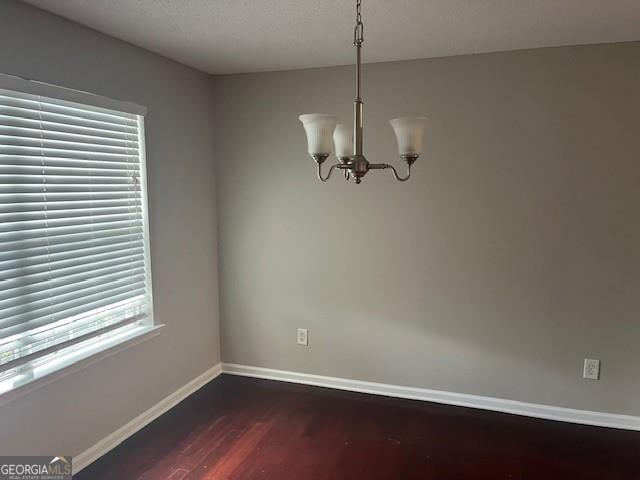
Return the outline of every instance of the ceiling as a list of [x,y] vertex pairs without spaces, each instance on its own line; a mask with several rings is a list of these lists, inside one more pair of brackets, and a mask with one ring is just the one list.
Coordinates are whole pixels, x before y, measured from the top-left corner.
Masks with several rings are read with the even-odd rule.
[[[355,2],[350,0],[24,0],[28,3],[211,74],[280,70],[349,64],[354,62],[352,48]],[[552,46],[640,40],[640,0],[363,0],[362,13],[365,26],[364,62],[376,62]]]

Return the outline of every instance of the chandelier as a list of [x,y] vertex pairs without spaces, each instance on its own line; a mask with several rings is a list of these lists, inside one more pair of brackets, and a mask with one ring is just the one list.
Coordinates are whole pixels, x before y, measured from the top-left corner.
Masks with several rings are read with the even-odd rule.
[[[345,179],[352,179],[358,185],[369,170],[377,170],[390,169],[397,180],[402,182],[409,179],[412,165],[418,158],[422,151],[425,117],[407,117],[392,119],[390,122],[397,140],[399,154],[406,166],[406,175],[402,177],[392,165],[384,163],[369,163],[363,154],[363,101],[361,95],[361,53],[364,28],[361,15],[361,0],[356,0],[356,23],[354,31],[354,45],[356,49],[356,97],[354,103],[354,117],[352,130],[345,124],[339,124],[336,116],[328,114],[305,114],[299,116],[306,133],[309,154],[316,161],[318,178],[323,182],[327,181],[335,169],[343,170]],[[338,162],[331,166],[325,177],[322,173],[322,166],[332,151],[332,142]]]

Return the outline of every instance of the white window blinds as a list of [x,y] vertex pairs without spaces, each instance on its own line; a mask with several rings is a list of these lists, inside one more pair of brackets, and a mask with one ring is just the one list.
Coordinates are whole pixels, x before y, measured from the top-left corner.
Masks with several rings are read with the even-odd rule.
[[98,336],[150,320],[151,314],[151,295],[145,189],[143,116],[135,114],[27,92],[0,88],[0,372]]

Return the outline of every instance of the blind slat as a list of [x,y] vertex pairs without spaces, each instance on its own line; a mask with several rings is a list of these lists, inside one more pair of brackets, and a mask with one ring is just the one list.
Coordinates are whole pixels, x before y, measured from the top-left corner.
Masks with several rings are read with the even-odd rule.
[[79,254],[72,257],[59,259],[47,258],[45,262],[35,263],[27,265],[22,265],[12,268],[0,268],[0,283],[14,279],[28,278],[34,275],[46,272],[51,273],[53,278],[53,272],[64,270],[68,268],[89,265],[98,265],[103,261],[136,255],[140,258],[143,258],[143,250],[141,245],[139,246],[126,249],[103,252]]
[[64,308],[57,309],[53,314],[36,316],[28,320],[23,320],[17,321],[11,325],[4,327],[0,320],[0,336],[10,336],[19,333],[27,332],[32,329],[41,327],[56,320],[55,315],[61,317],[81,314],[96,308],[103,307],[115,302],[136,297],[144,294],[145,289],[132,290],[125,286],[122,293],[111,292],[113,295],[102,296],[93,301],[87,298],[71,302],[70,308],[62,309]]
[[48,121],[53,121],[73,125],[88,126],[98,128],[110,129],[120,131],[127,131],[134,132],[136,128],[136,122],[132,119],[126,118],[100,119],[85,118],[68,113],[56,112],[52,110],[17,107],[0,103],[0,114],[15,117]]
[[11,343],[19,343],[23,345],[43,340],[48,341],[51,337],[53,331],[66,331],[70,334],[69,329],[83,329],[95,321],[99,323],[105,320],[105,316],[109,316],[111,321],[119,321],[115,317],[127,310],[131,310],[135,309],[138,313],[145,310],[148,305],[144,295],[139,295],[132,297],[126,298],[102,307],[98,307],[101,315],[94,315],[98,312],[95,309],[43,324],[37,327],[30,325],[28,331],[28,337],[13,334],[11,335],[0,335],[0,356],[3,351],[7,351],[7,348],[11,348]]
[[70,218],[87,216],[94,217],[103,217],[110,214],[123,214],[125,213],[142,215],[142,210],[140,206],[132,204],[133,205],[99,207],[93,208],[78,208],[67,210],[62,209],[42,211],[37,210],[24,212],[16,212],[4,213],[0,211],[0,225],[4,222],[15,222],[37,220]]
[[132,288],[141,288],[144,284],[144,275],[138,275],[136,276],[127,277],[96,285],[74,289],[54,296],[50,296],[39,299],[30,299],[17,305],[3,306],[0,310],[0,326],[2,323],[3,319],[16,318],[22,315],[30,314],[37,311],[46,311],[52,304],[59,305],[90,295],[101,293],[107,293],[116,288],[120,288],[128,286]]
[[65,210],[61,208],[47,211],[34,210],[16,211],[0,211],[0,223],[52,219],[62,219],[87,216],[100,217],[111,214],[124,214],[137,215],[143,217],[144,213],[140,201],[132,201],[131,204],[103,204],[99,206],[84,206]]
[[51,239],[57,236],[81,233],[87,233],[118,228],[141,229],[143,225],[141,218],[131,220],[107,221],[98,221],[89,224],[57,226],[48,228],[35,228],[27,230],[3,232],[2,236],[7,242],[13,242],[45,237]]
[[0,155],[0,164],[5,165],[8,167],[23,166],[44,167],[50,168],[69,167],[75,169],[92,169],[96,171],[100,171],[100,169],[113,170],[125,170],[131,172],[140,172],[138,163],[130,159],[125,159],[125,161],[99,160],[75,159],[71,159],[60,157],[49,157],[41,155]]
[[[29,273],[28,271],[23,274],[19,271],[0,274],[0,285],[8,289],[27,285],[77,273],[82,273],[96,271],[103,267],[116,266],[120,264],[135,263],[144,261],[144,255],[141,253],[134,253],[129,255],[112,258],[108,258],[91,262],[70,265],[66,261],[62,261],[57,265],[52,265],[50,270]],[[10,276],[9,273],[14,275]]]
[[6,161],[0,164],[0,173],[5,174],[13,174],[32,175],[37,177],[46,176],[72,176],[76,175],[89,176],[131,176],[132,173],[139,172],[137,165],[131,162],[122,162],[117,168],[103,167],[97,167],[84,163],[84,161],[75,161],[77,164],[65,165],[52,165],[45,161],[42,157],[38,157],[40,164],[23,164]]
[[74,142],[90,145],[104,146],[131,147],[139,148],[139,144],[137,138],[133,138],[125,139],[81,133],[61,132],[53,130],[24,126],[6,125],[0,124],[0,134],[9,137],[17,137],[26,141],[36,140]]
[[31,283],[24,283],[13,287],[0,290],[0,300],[5,300],[17,295],[28,295],[46,289],[53,289],[59,287],[64,287],[75,288],[75,285],[91,279],[100,278],[105,278],[112,274],[124,274],[128,275],[145,267],[144,262],[139,261],[133,262],[125,262],[118,264],[72,274],[63,275],[58,277],[37,279]]
[[[38,365],[45,365],[56,360],[61,355],[71,354],[71,349],[75,347],[83,348],[90,345],[94,339],[103,338],[109,341],[111,345],[116,345],[119,340],[125,340],[128,336],[140,331],[140,321],[144,321],[146,314],[141,313],[125,315],[116,320],[103,321],[90,319],[84,322],[81,328],[74,328],[70,326],[68,331],[59,332],[61,329],[52,329],[52,336],[58,340],[52,345],[48,338],[36,340],[32,334],[24,338],[19,347],[9,351],[0,349],[0,366],[7,372],[18,372],[22,371],[21,367],[33,361],[32,366]],[[91,311],[86,315],[90,316]]]
[[0,185],[0,203],[17,203],[39,201],[57,201],[78,200],[140,198],[139,187],[135,188],[131,187],[128,189],[117,188],[113,186],[106,185],[100,186],[100,190],[92,190],[90,185],[66,185],[64,186],[52,186],[52,190],[46,192],[3,192]]
[[51,189],[51,191],[66,191],[67,187],[73,189],[82,187],[91,188],[103,188],[113,190],[117,187],[121,190],[127,190],[131,188],[130,192],[135,192],[137,185],[137,177],[133,176],[110,176],[106,175],[98,176],[66,175],[34,175],[30,176],[26,175],[18,175],[4,174],[0,173],[0,185],[6,193],[13,188],[19,188],[32,189],[37,186],[45,193]]
[[49,184],[40,188],[37,184],[33,185],[28,184],[0,185],[0,199],[6,199],[6,203],[17,203],[23,200],[29,201],[33,199],[38,199],[39,194],[43,200],[63,200],[76,198],[90,200],[94,198],[98,199],[103,198],[109,199],[114,198],[139,198],[139,186],[128,184],[111,184],[107,183],[85,184],[72,183],[74,184]]
[[20,203],[0,204],[0,214],[21,213],[44,212],[45,205],[48,212],[61,211],[73,212],[75,210],[79,210],[97,208],[126,207],[134,207],[141,208],[141,200],[138,198],[130,198],[112,199],[103,199],[99,200],[93,199],[88,201],[84,200],[71,201],[26,202]]
[[21,261],[39,259],[40,257],[45,258],[61,258],[65,255],[74,255],[74,252],[81,252],[91,250],[99,251],[104,250],[116,249],[122,246],[141,244],[142,240],[141,234],[133,234],[131,235],[122,235],[112,238],[93,239],[86,241],[73,242],[58,244],[47,244],[46,246],[2,252],[0,254],[0,264],[5,264],[2,262]]
[[19,305],[23,303],[36,301],[63,294],[69,291],[80,290],[90,287],[104,285],[121,279],[142,278],[146,278],[144,268],[139,268],[90,278],[67,285],[62,285],[45,290],[34,288],[20,297],[15,296],[0,300],[0,308],[4,309],[12,306]]
[[70,158],[93,160],[120,160],[129,159],[133,162],[137,156],[137,153],[127,152],[105,152],[86,150],[78,150],[57,148],[13,145],[6,145],[0,144],[0,155],[44,155],[54,157]]
[[26,257],[16,256],[4,260],[0,259],[0,271],[3,271],[16,268],[23,268],[28,266],[45,264],[50,261],[56,261],[81,257],[109,252],[121,252],[133,248],[140,249],[144,248],[142,242],[134,240],[132,241],[121,242],[102,245],[95,245],[85,248],[77,248],[70,250],[64,250],[56,252],[52,252],[47,248],[42,254],[38,255],[32,254]]
[[44,212],[46,219],[11,221],[5,221],[0,224],[0,234],[3,232],[20,232],[36,230],[43,231],[47,235],[56,228],[75,225],[91,227],[102,223],[126,220],[131,220],[135,221],[141,219],[141,212],[129,211],[131,212],[113,213],[106,213],[95,215],[73,216],[58,218],[49,217],[48,212]]
[[13,135],[5,135],[0,132],[0,145],[7,146],[18,146],[25,147],[40,148],[44,151],[48,149],[78,151],[89,151],[93,152],[137,154],[138,149],[137,144],[121,145],[111,145],[106,143],[102,144],[68,140],[57,140],[40,137],[31,137],[17,134]]
[[68,103],[59,101],[40,98],[36,99],[11,95],[7,95],[0,93],[0,106],[8,106],[46,112],[57,113],[83,119],[96,120],[100,120],[110,122],[115,122],[126,121],[135,122],[135,115],[124,113],[115,113],[103,111],[96,109],[79,108]]
[[57,236],[45,238],[41,237],[29,239],[22,239],[15,241],[0,242],[0,254],[12,251],[42,247],[63,246],[78,242],[115,239],[120,238],[125,235],[143,235],[142,229],[135,227],[129,227],[98,230]]
[[104,331],[103,325],[121,325],[129,321],[137,321],[144,317],[146,310],[146,302],[144,296],[129,298],[80,314],[71,316],[64,319],[34,327],[32,322],[29,327],[28,336],[17,334],[3,336],[0,342],[0,363],[15,363],[15,359],[7,358],[6,352],[43,348],[37,346],[44,344],[49,350],[54,349],[58,341],[52,345],[51,339],[61,340],[63,336],[65,340],[75,338],[79,335],[90,334],[94,330]]
[[0,186],[4,187],[6,191],[13,187],[23,186],[27,187],[32,186],[41,186],[46,194],[49,188],[54,189],[58,191],[69,186],[75,186],[80,187],[84,185],[88,188],[97,187],[113,188],[112,185],[118,185],[120,189],[133,192],[137,191],[138,180],[136,175],[80,175],[38,175],[14,174],[0,173]]
[[84,125],[73,125],[57,122],[34,119],[23,118],[7,115],[3,115],[0,111],[0,121],[3,125],[16,127],[39,128],[44,132],[60,133],[83,134],[97,136],[103,138],[127,140],[138,138],[138,133],[134,132],[91,127]]

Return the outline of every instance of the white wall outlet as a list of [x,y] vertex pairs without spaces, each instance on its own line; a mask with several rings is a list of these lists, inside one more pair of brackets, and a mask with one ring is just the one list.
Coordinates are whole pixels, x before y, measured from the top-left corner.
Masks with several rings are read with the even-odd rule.
[[583,377],[584,379],[599,380],[600,361],[595,359],[585,359],[584,364]]
[[299,345],[308,346],[308,329],[298,328],[297,333],[297,344]]

